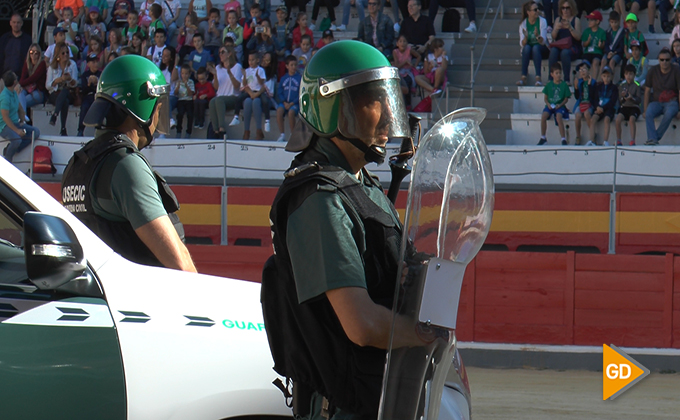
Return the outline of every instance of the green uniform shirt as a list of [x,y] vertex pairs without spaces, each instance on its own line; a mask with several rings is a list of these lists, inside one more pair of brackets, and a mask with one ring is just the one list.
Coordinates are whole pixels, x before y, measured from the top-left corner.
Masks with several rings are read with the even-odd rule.
[[[111,221],[118,222],[129,221],[135,230],[147,223],[167,214],[164,207],[159,193],[156,179],[150,166],[142,157],[136,154],[131,154],[122,159],[116,166],[113,172],[111,182],[111,193],[112,199],[97,199],[96,182],[98,175],[96,173],[91,183],[92,203],[95,214]],[[97,135],[101,134],[98,130]]]
[[582,42],[588,41],[589,37],[592,37],[590,44],[585,48],[584,53],[591,54],[596,54],[603,55],[603,48],[600,47],[600,41],[605,42],[606,40],[606,33],[604,29],[598,28],[594,33],[588,26],[583,32],[581,38]]
[[563,101],[571,96],[571,92],[568,84],[563,80],[558,86],[553,81],[549,81],[545,86],[542,92],[546,95],[549,103],[554,105],[561,104]]
[[[343,202],[338,193],[320,190],[310,195],[297,210],[289,216],[286,230],[287,234],[287,244],[296,284],[298,299],[300,303],[316,297],[330,290],[346,287],[366,287],[362,250],[366,248],[364,226],[355,210]],[[352,172],[342,152],[329,140],[320,138],[314,148],[327,157],[329,163]],[[367,181],[363,181],[364,189],[370,199],[384,209],[386,213],[392,214],[389,203],[381,187],[373,186]]]
[[642,33],[638,30],[634,31],[636,32],[629,33],[627,37],[625,37],[624,42],[624,44],[626,51],[631,52],[631,45],[630,41],[636,38],[639,42],[642,54],[643,55],[645,55],[645,46],[644,48],[645,39]]

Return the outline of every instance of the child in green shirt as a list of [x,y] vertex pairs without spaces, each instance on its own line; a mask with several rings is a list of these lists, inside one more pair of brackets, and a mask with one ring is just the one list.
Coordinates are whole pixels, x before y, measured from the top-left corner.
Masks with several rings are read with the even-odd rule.
[[156,30],[160,28],[165,29],[165,26],[160,18],[162,14],[162,8],[159,4],[155,3],[150,6],[149,11],[149,15],[151,16],[152,20],[149,26],[149,37],[154,38]]
[[542,145],[547,143],[546,135],[547,127],[547,122],[552,115],[555,119],[555,123],[558,127],[560,133],[562,145],[568,145],[565,134],[564,121],[569,119],[569,113],[566,104],[571,95],[570,87],[563,79],[562,65],[559,62],[552,65],[550,69],[552,80],[547,83],[543,90],[546,107],[544,108],[541,119],[541,137],[537,145]]
[[599,27],[602,17],[601,13],[596,10],[585,17],[588,21],[588,27],[583,31],[581,39],[584,51],[583,55],[583,59],[588,60],[591,64],[591,76],[596,79],[599,73],[599,66],[603,56],[606,38],[606,34],[605,30]]
[[624,44],[625,54],[627,59],[630,59],[632,55],[631,44],[633,41],[637,41],[639,43],[643,57],[648,54],[648,50],[645,39],[641,32],[637,29],[638,25],[638,20],[637,16],[633,13],[629,13],[626,18],[626,22],[625,22],[628,33],[625,34]]

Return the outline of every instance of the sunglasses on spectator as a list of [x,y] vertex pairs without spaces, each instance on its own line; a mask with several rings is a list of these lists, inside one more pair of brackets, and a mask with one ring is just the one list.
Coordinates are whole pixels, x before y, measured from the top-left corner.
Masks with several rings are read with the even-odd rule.
[[534,12],[537,12],[538,10],[538,8],[533,8],[528,11]]
[[659,58],[659,62],[668,62],[672,60],[669,58],[665,59]]
[[59,54],[64,55],[68,55],[69,54],[68,51],[63,51]]
[[34,55],[36,55],[40,53],[37,51],[29,51],[29,54]]
[[565,6],[560,9],[564,10],[569,10],[572,8],[569,6]]
[[368,5],[371,6],[376,6],[379,4],[375,2],[368,2]]

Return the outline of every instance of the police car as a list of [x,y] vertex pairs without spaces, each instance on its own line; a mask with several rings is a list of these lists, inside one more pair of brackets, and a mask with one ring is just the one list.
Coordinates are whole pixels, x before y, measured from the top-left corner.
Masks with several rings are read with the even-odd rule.
[[272,383],[276,376],[268,347],[259,300],[260,284],[134,264],[120,257],[49,195],[4,159],[0,159],[0,419],[205,419],[216,420],[244,416],[263,418],[291,415],[282,394]]
[[[45,191],[5,160],[0,158],[0,419],[170,419],[213,420],[243,418],[264,420],[292,416],[282,394],[271,382],[276,378],[264,328],[259,298],[260,284],[135,264],[119,256]],[[453,366],[448,375],[439,420],[465,420],[470,418],[470,391],[464,367],[456,350]]]

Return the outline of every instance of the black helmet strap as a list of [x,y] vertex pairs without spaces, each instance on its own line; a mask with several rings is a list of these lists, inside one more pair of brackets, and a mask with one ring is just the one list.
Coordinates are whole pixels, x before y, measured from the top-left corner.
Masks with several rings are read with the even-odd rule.
[[338,132],[337,137],[348,142],[361,151],[364,152],[364,157],[367,162],[374,162],[379,165],[383,163],[386,157],[386,148],[376,145],[369,146],[359,139],[346,137]]

